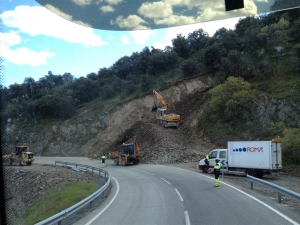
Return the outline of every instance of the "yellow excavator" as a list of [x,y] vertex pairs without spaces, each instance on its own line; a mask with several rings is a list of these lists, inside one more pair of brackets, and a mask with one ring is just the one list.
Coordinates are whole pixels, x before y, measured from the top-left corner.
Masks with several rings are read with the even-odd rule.
[[[176,114],[167,114],[168,110],[168,105],[164,99],[159,93],[154,90],[153,89],[154,105],[151,111],[154,112],[156,112],[156,119],[157,123],[161,125],[163,127],[174,127],[178,128],[180,124],[181,120],[180,115]],[[157,100],[158,100],[163,104],[163,108],[158,108],[157,104]]]
[[141,158],[140,151],[139,147],[137,143],[136,136],[135,136],[132,138],[133,142],[131,143],[123,143],[120,147],[118,158],[114,159],[114,165],[120,165],[120,164],[125,166],[131,164],[137,164],[139,163]]

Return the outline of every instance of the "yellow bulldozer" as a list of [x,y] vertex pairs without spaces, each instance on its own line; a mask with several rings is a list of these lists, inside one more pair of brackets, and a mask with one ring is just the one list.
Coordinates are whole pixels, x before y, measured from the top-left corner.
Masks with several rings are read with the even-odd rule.
[[28,151],[28,147],[24,145],[17,145],[12,153],[5,155],[2,156],[2,161],[4,165],[11,166],[13,163],[20,166],[23,165],[31,165],[34,160],[32,152]]
[[125,166],[131,164],[137,164],[139,163],[141,158],[140,151],[140,150],[137,143],[136,136],[134,136],[131,143],[123,143],[120,147],[119,153],[117,158],[115,159],[114,160],[114,165],[123,165]]

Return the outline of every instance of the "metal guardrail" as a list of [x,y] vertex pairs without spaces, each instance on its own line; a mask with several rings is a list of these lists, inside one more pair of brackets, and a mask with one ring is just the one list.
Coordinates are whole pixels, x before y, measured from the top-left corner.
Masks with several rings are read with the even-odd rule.
[[99,171],[99,173],[100,177],[102,172],[104,175],[105,180],[105,184],[97,191],[93,193],[93,194],[74,205],[50,217],[34,225],[52,225],[56,223],[60,223],[64,219],[77,211],[93,201],[94,200],[101,194],[104,192],[110,183],[110,177],[108,172],[99,168],[94,167],[86,165],[73,163],[59,161],[55,161],[55,165],[58,164],[62,164],[68,166],[73,166],[76,168],[85,168],[86,170],[90,169],[93,173],[95,171]]
[[249,175],[247,175],[248,180],[249,178],[251,189],[253,189],[253,183],[256,183],[266,187],[274,190],[277,191],[278,195],[278,203],[281,203],[281,194],[285,195],[295,200],[300,202],[300,194],[291,190],[285,188],[275,184],[259,179]]

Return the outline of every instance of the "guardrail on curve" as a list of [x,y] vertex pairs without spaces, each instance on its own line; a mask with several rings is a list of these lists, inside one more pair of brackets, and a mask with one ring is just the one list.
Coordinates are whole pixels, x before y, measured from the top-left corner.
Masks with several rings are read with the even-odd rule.
[[281,194],[283,194],[295,200],[300,202],[300,194],[291,190],[285,188],[275,184],[259,179],[249,175],[247,175],[247,177],[250,182],[251,189],[253,189],[253,183],[256,183],[266,187],[274,190],[277,191],[278,195],[278,203],[281,203]]
[[75,166],[75,168],[85,168],[86,170],[90,169],[92,172],[97,171],[99,171],[99,175],[104,174],[105,182],[105,184],[98,190],[91,195],[74,205],[40,222],[34,225],[52,225],[56,223],[60,223],[64,219],[77,211],[93,201],[94,200],[101,194],[104,192],[110,183],[110,177],[108,172],[102,169],[86,165],[74,163],[65,162],[59,161],[55,161],[55,165],[58,164],[62,164],[68,166]]

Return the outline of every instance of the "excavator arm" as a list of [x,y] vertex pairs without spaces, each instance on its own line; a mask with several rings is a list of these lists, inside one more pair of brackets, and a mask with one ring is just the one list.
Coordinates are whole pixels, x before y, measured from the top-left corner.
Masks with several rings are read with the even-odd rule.
[[136,140],[136,136],[133,137],[134,150],[137,155],[141,154],[140,153],[140,150]]
[[168,110],[168,105],[164,99],[159,93],[154,90],[153,89],[154,104],[154,108],[153,106],[152,111],[154,111],[158,108],[157,107],[156,101],[159,100],[163,105],[165,110]]

